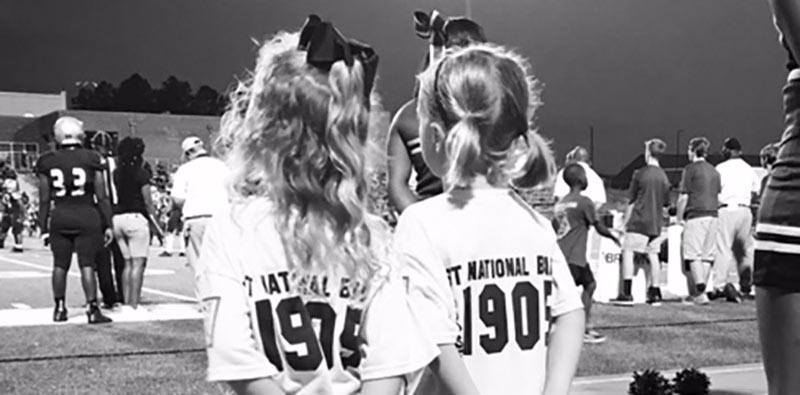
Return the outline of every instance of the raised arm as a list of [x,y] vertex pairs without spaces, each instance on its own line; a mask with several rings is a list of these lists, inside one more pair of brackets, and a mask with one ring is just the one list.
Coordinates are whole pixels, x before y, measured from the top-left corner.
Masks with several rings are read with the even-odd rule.
[[800,0],[768,0],[772,9],[776,24],[782,33],[790,51],[797,57],[800,52]]
[[398,111],[389,129],[388,148],[388,190],[389,200],[400,213],[408,206],[418,201],[418,196],[409,188],[409,181],[412,167],[411,160],[404,144],[401,138],[398,130],[403,122],[404,113],[410,105],[406,105]]

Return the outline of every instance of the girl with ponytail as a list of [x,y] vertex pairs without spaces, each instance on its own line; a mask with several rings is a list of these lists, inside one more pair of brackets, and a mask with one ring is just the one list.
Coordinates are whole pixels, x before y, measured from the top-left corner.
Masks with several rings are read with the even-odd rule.
[[206,233],[200,257],[198,285],[206,311],[208,380],[229,382],[237,393],[282,394],[286,393],[363,394],[396,394],[413,390],[422,370],[436,355],[436,347],[412,316],[402,287],[390,265],[388,225],[367,212],[367,181],[365,172],[370,98],[378,57],[369,46],[344,38],[331,24],[311,15],[299,34],[280,33],[261,46],[253,74],[231,94],[231,105],[222,118],[219,141],[233,176],[230,182],[234,202],[227,214],[215,215]]
[[[577,365],[584,328],[581,299],[549,221],[526,205],[513,189],[530,188],[549,181],[556,170],[549,144],[534,130],[533,117],[540,104],[536,81],[530,75],[528,63],[514,52],[495,45],[481,44],[448,51],[419,76],[420,90],[417,109],[423,157],[433,173],[442,178],[446,193],[409,206],[399,219],[394,245],[401,257],[412,306],[440,348],[440,355],[431,368],[453,393],[509,394],[524,388],[534,393],[567,394]],[[464,379],[468,371],[473,381]]]

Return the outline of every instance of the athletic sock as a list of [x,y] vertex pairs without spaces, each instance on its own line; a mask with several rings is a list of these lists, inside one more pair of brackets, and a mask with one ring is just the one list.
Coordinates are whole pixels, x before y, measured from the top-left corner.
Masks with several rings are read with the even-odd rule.
[[697,293],[700,294],[704,293],[706,289],[706,284],[704,283],[697,283],[696,286]]
[[623,293],[626,297],[627,296],[631,295],[632,284],[632,280],[624,280],[623,285]]

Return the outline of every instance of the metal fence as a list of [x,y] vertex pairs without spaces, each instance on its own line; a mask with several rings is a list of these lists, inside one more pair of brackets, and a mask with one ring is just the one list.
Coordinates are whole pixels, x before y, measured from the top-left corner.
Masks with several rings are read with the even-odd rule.
[[0,141],[0,159],[4,160],[7,164],[9,166],[18,172],[27,172],[32,171],[38,158],[40,153],[38,144],[34,143],[30,143],[6,141]]

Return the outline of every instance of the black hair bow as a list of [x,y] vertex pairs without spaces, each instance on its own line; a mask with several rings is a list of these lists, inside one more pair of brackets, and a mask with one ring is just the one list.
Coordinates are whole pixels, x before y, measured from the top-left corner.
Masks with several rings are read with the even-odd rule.
[[416,34],[423,39],[429,39],[433,38],[432,43],[436,46],[444,46],[446,39],[445,27],[448,20],[444,17],[436,10],[431,11],[430,14],[418,10],[413,12],[413,16]]
[[351,68],[356,59],[362,64],[364,71],[364,96],[368,103],[377,70],[379,57],[371,47],[358,41],[346,38],[329,22],[322,21],[320,17],[312,14],[308,16],[300,34],[298,48],[307,52],[307,63],[324,71],[329,72],[332,65],[338,61],[343,61]]

